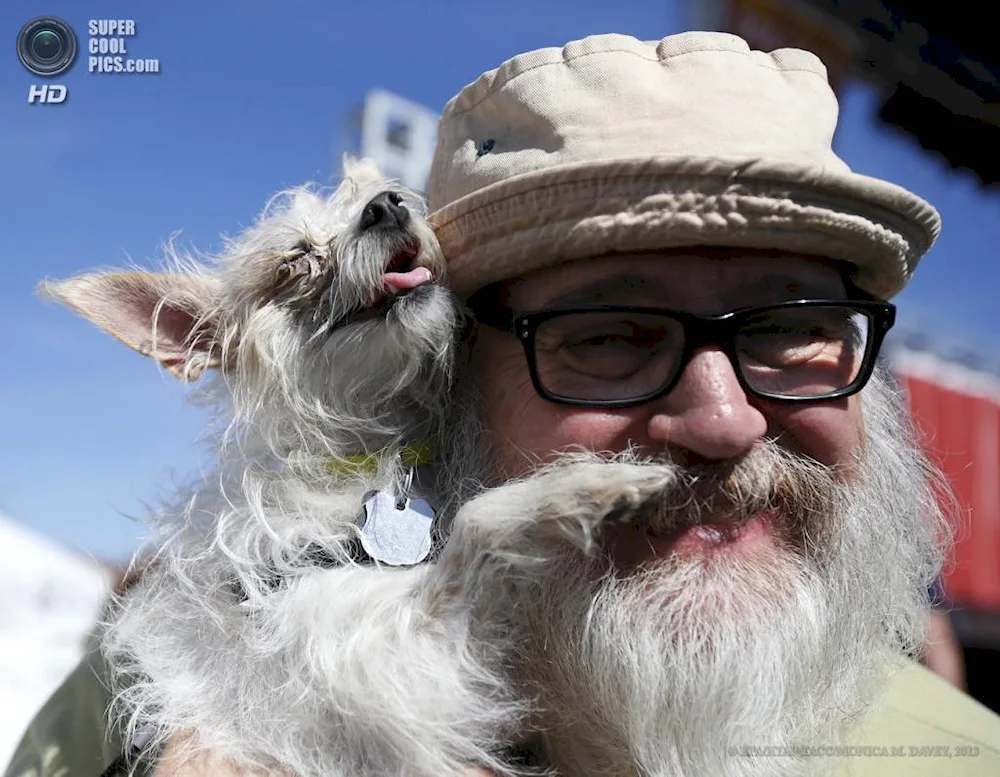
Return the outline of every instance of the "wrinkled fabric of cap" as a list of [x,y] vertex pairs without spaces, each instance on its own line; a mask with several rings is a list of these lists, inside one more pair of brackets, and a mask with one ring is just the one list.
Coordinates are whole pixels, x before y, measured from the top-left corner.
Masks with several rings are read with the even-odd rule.
[[744,40],[726,33],[690,32],[647,43],[624,35],[601,35],[516,56],[483,75],[448,102],[442,114],[428,188],[429,215],[448,262],[450,284],[464,296],[496,281],[513,278],[566,261],[612,253],[703,246],[778,250],[845,261],[854,266],[857,285],[884,299],[899,293],[941,230],[939,215],[927,202],[897,185],[854,173],[831,149],[839,109],[820,58],[803,50],[752,51]]

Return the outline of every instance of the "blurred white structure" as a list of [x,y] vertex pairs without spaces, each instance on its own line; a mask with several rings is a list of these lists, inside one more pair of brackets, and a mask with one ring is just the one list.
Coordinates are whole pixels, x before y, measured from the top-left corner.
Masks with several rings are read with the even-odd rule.
[[27,725],[37,711],[82,657],[85,638],[94,625],[112,582],[112,572],[97,562],[86,559],[29,530],[0,514],[0,650],[0,769],[6,766]]
[[366,95],[361,115],[360,156],[373,158],[383,173],[389,177],[399,179],[404,185],[421,192],[425,192],[431,161],[435,147],[438,116],[435,112],[398,95],[382,90],[373,90]]

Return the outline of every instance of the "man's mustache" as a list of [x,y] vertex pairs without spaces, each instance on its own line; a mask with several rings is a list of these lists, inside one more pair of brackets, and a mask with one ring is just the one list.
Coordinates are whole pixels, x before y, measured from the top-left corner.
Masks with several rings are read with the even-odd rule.
[[611,520],[647,528],[657,533],[665,533],[705,524],[738,527],[756,514],[766,511],[774,513],[783,530],[797,536],[814,529],[819,520],[832,514],[839,484],[829,469],[810,457],[787,448],[773,440],[762,440],[741,457],[721,461],[696,460],[684,451],[667,450],[660,454],[644,458],[640,462],[676,469],[676,476],[671,484],[637,514],[610,516]]

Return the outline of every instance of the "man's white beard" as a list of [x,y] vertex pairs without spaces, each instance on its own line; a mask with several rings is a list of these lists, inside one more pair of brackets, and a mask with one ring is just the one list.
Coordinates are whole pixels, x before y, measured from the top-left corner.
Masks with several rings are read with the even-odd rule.
[[[627,576],[610,569],[607,560],[566,549],[556,560],[505,582],[513,634],[524,649],[519,661],[526,689],[538,698],[537,723],[554,764],[562,775],[641,775],[678,777],[819,774],[832,759],[791,755],[797,747],[837,743],[847,722],[869,707],[897,657],[920,647],[927,611],[927,586],[939,571],[943,519],[927,480],[933,476],[899,418],[897,401],[878,379],[865,394],[866,443],[850,485],[838,482],[828,469],[767,442],[754,455],[758,474],[782,460],[788,474],[810,495],[826,494],[825,508],[806,507],[795,542],[780,543],[770,552],[667,558]],[[746,746],[778,748],[788,754],[756,759],[738,751]]]

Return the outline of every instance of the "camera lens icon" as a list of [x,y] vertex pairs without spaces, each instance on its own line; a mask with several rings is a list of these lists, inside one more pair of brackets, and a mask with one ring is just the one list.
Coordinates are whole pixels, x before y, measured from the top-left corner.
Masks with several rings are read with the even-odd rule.
[[19,59],[26,69],[37,75],[44,76],[56,76],[68,70],[72,65],[76,57],[78,48],[77,39],[71,27],[61,19],[54,17],[38,17],[25,24],[20,30],[17,40],[17,51]]

